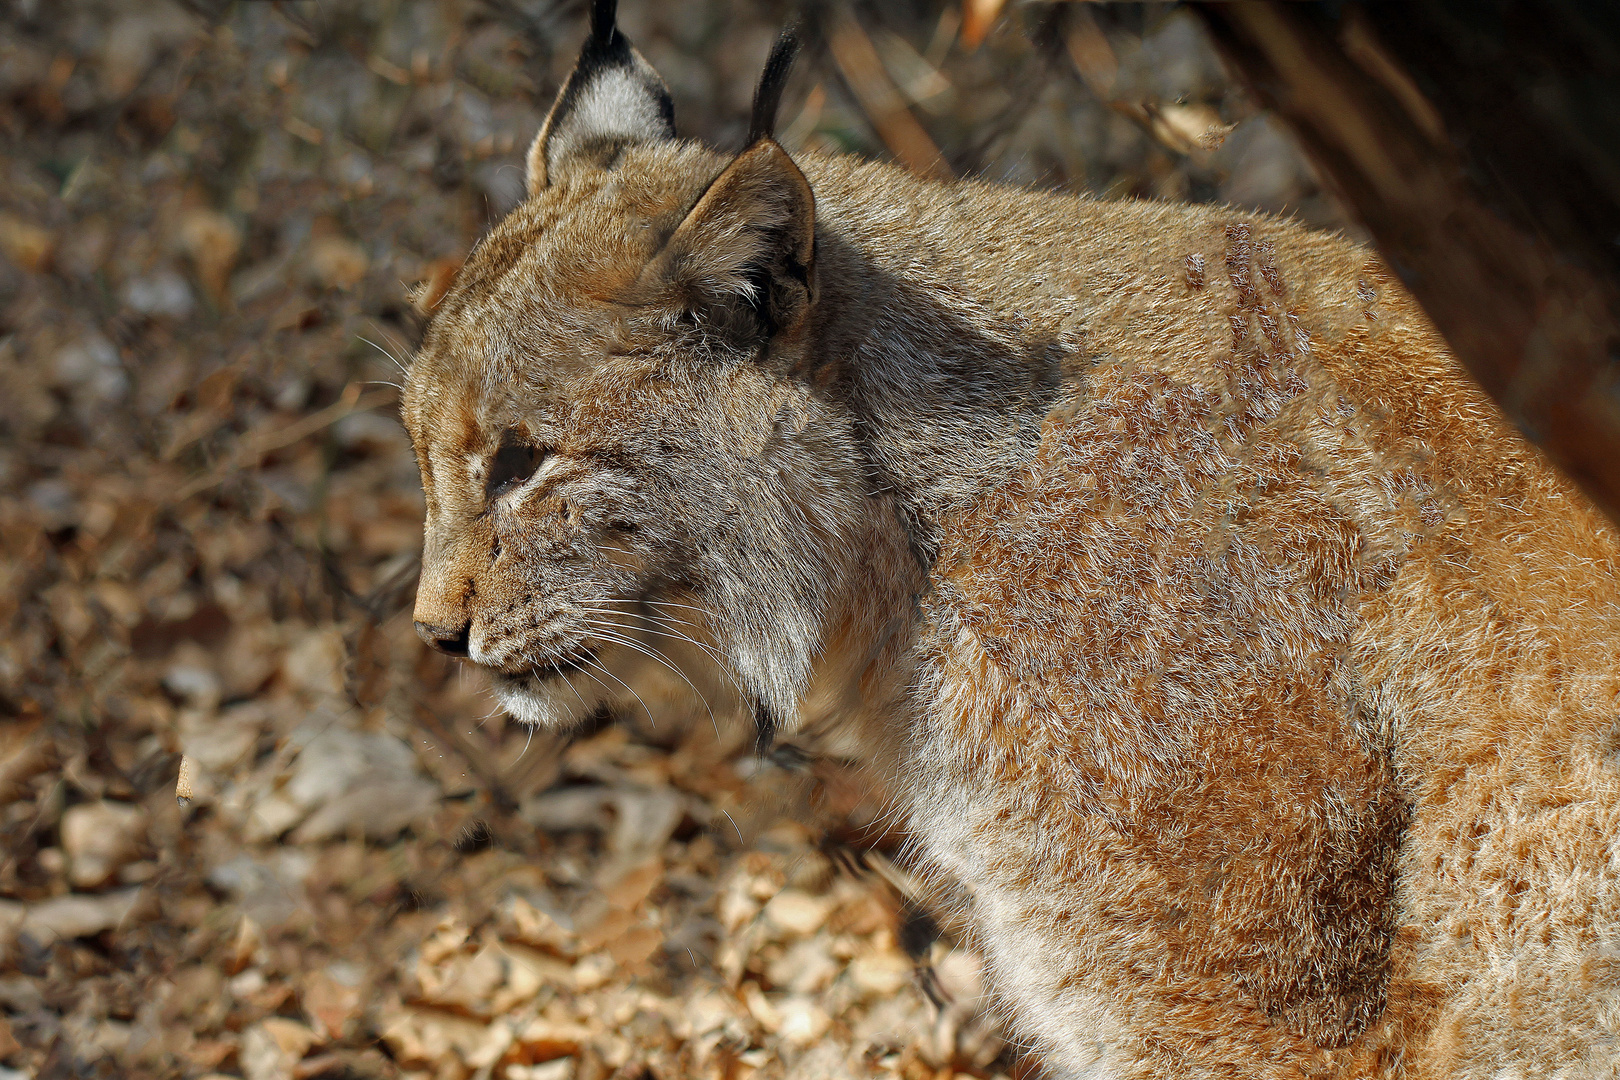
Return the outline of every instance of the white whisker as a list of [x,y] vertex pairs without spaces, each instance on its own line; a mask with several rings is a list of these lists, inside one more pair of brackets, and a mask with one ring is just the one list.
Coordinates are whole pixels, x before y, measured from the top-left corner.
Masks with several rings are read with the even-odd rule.
[[651,606],[680,608],[713,618],[717,618],[715,612],[706,608],[669,601],[646,598],[608,597],[599,599],[589,599],[582,602],[599,604],[608,603],[637,603]]
[[586,663],[597,668],[627,690],[642,706],[648,717],[650,725],[656,729],[656,721],[650,709],[637,692],[621,679],[616,676],[598,661],[591,659],[586,659]]
[[391,361],[399,370],[401,374],[408,377],[409,372],[405,365],[392,353],[377,343],[361,335],[355,335],[358,339],[373,347]]
[[711,706],[706,697],[674,662],[660,651],[645,643],[636,641],[622,633],[623,628],[604,623],[594,623],[587,617],[586,622],[591,628],[593,633],[605,640],[633,650],[665,666],[685,682],[704,705],[718,735],[718,725]]
[[[584,619],[589,626],[610,626],[621,631],[630,632],[641,631],[692,645],[708,657],[731,682],[741,696],[746,697],[746,693],[736,674],[732,670],[728,660],[719,650],[678,631],[654,628],[642,625],[602,621],[602,616],[588,616]],[[619,614],[632,618],[638,617],[620,611]]]

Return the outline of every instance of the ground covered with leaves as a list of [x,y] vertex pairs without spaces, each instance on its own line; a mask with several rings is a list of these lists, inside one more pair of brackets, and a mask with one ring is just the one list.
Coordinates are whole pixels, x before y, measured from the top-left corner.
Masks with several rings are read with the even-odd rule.
[[[984,1077],[1037,1073],[984,1016],[978,959],[918,908],[881,795],[851,782],[835,763],[755,759],[745,725],[671,692],[568,738],[531,734],[494,715],[477,679],[421,646],[409,623],[423,504],[414,463],[394,413],[401,367],[423,327],[406,288],[451,274],[477,236],[521,197],[521,158],[582,36],[581,4],[531,0],[253,3],[11,0],[0,16],[0,849],[0,1080],[88,1077],[400,1077],[595,1080],[604,1077]],[[1092,14],[1084,4],[944,5],[822,5],[822,23],[790,92],[781,127],[790,146],[887,155],[935,176],[976,174],[1097,194],[1226,200],[1335,224],[1338,216],[1276,127],[1232,89],[1189,15],[1166,6]],[[669,5],[624,0],[622,24],[671,84],[682,132],[726,147],[741,139],[754,76],[788,5],[715,0]],[[174,798],[183,754],[194,794],[188,807]]]

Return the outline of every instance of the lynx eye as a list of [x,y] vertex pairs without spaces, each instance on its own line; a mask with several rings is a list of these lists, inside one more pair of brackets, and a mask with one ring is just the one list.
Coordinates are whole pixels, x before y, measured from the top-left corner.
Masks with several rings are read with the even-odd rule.
[[491,499],[497,498],[528,480],[551,453],[549,449],[525,441],[514,431],[507,431],[504,436],[501,445],[490,461],[488,477],[486,483],[486,496]]

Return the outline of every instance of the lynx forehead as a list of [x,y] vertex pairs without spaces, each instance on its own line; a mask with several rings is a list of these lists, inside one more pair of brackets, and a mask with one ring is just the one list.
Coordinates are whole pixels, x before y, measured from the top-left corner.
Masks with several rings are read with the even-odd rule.
[[1597,1076],[1620,1056],[1620,768],[1620,539],[1470,385],[1412,301],[1366,250],[1267,217],[1149,203],[1100,203],[974,183],[925,183],[886,166],[784,152],[770,131],[792,47],[772,53],[745,150],[725,156],[676,140],[668,92],[596,0],[590,39],[529,154],[529,198],[479,246],[438,308],[410,376],[405,405],[429,506],[417,627],[434,646],[489,668],[504,707],[526,722],[558,725],[638,701],[653,668],[735,693],[767,744],[781,730],[854,746],[889,782],[916,838],[920,866],[968,919],[1012,1026],[1054,1077],[1496,1076],[1504,1069]]

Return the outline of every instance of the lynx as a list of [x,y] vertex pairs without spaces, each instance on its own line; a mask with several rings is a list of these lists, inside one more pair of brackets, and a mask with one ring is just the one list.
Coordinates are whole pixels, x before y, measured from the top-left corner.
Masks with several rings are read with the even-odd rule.
[[731,678],[764,747],[793,732],[857,750],[898,799],[923,868],[962,909],[1012,1029],[1057,1077],[1613,1076],[1620,1054],[1620,537],[1470,383],[1413,300],[1369,250],[1273,217],[1196,206],[1100,201],[973,182],[938,183],[850,157],[787,154],[771,131],[792,48],[778,49],[761,80],[747,149],[727,155],[676,138],[666,87],[615,26],[612,0],[596,0],[590,38],[528,155],[528,198],[478,246],[434,311],[402,407],[426,487],[427,523],[416,627],[433,646],[488,669],[503,707],[527,724],[567,726],[604,704],[628,704],[651,651]]

